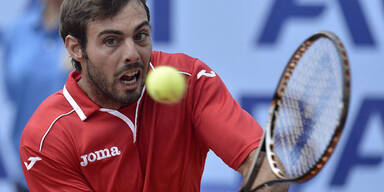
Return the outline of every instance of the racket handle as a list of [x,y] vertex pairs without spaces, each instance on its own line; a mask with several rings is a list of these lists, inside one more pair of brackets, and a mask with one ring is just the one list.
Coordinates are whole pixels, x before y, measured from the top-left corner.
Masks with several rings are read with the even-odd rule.
[[250,192],[251,189],[255,179],[256,178],[258,174],[264,158],[265,158],[265,145],[262,145],[258,150],[255,156],[256,156],[253,165],[254,163],[254,165],[247,180],[245,184],[240,190],[239,192]]

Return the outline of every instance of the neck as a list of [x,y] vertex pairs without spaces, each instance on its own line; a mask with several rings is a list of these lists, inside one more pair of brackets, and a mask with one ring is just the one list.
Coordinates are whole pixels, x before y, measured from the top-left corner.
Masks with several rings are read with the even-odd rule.
[[121,108],[122,107],[121,104],[118,103],[111,100],[106,100],[104,94],[100,92],[102,91],[96,91],[99,89],[96,87],[91,83],[82,75],[81,79],[76,83],[79,85],[79,86],[83,91],[92,101],[98,105],[103,108],[114,109],[116,110]]

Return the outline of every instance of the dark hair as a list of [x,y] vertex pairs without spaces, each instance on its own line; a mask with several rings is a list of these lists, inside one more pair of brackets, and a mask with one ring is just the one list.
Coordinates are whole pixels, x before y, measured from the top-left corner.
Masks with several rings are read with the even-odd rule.
[[[85,51],[87,42],[87,38],[86,34],[87,30],[87,24],[92,21],[105,19],[110,18],[116,16],[119,12],[123,8],[127,5],[130,0],[64,0],[61,6],[60,13],[60,34],[64,42],[67,36],[70,35],[76,38],[79,42],[84,55],[86,58],[86,53]],[[146,4],[146,0],[137,0],[144,6],[147,16],[149,22],[150,16],[149,9]],[[72,58],[72,63],[74,67],[77,71],[81,72],[81,66],[79,62]]]

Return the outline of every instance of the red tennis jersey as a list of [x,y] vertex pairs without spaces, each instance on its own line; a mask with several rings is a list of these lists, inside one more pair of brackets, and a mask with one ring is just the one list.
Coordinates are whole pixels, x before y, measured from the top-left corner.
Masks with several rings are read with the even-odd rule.
[[200,191],[200,184],[207,153],[211,148],[229,167],[237,170],[250,152],[258,146],[262,136],[262,129],[254,119],[234,100],[217,74],[201,61],[183,54],[171,54],[153,51],[150,68],[162,65],[169,65],[176,68],[185,75],[188,85],[187,93],[180,103],[170,105],[158,103],[151,99],[143,89],[141,98],[137,102],[119,110],[101,108],[87,97],[77,84],[81,76],[75,71],[71,73],[63,89],[47,98],[38,108],[25,128],[21,137],[20,152],[23,169],[30,191],[96,191],[105,192],[109,191],[158,192],[193,192]]

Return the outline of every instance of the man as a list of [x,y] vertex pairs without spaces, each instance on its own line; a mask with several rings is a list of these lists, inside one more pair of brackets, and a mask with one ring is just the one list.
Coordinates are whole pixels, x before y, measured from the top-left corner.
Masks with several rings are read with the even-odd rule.
[[[262,130],[255,120],[239,106],[237,102],[233,99],[221,80],[209,67],[199,60],[183,54],[169,54],[152,50],[152,42],[150,34],[149,11],[144,0],[64,0],[61,9],[60,32],[67,50],[71,56],[76,70],[71,73],[63,89],[45,100],[36,111],[23,132],[20,147],[21,159],[26,180],[31,191],[143,191],[147,192],[160,191],[199,191],[201,178],[207,153],[210,148],[231,167],[246,175],[253,159],[255,150],[259,144],[262,134]],[[185,75],[188,85],[188,89],[184,99],[180,103],[172,105],[160,104],[151,99],[145,91],[144,83],[147,73],[161,65],[169,65],[175,67]],[[272,174],[262,169],[263,180]]]
[[10,121],[1,128],[0,139],[0,143],[3,147],[2,151],[8,178],[17,185],[17,191],[27,191],[25,182],[21,166],[19,162],[19,146],[21,133],[35,110],[44,99],[55,92],[61,89],[70,71],[70,63],[58,32],[59,27],[59,11],[62,0],[28,0],[23,14],[13,22],[4,27],[2,43],[3,48],[1,66],[4,76],[1,77],[4,83],[4,98],[9,102],[10,110],[6,110],[6,115],[1,116],[1,121]]

